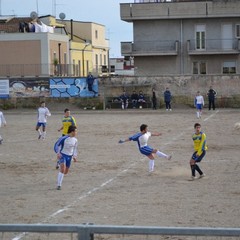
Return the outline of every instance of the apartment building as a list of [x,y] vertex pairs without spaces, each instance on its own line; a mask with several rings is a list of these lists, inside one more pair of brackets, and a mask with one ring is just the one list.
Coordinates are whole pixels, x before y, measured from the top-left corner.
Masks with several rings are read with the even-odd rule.
[[174,0],[170,1],[160,0],[135,0],[134,3],[124,3],[120,4],[120,10],[121,20],[133,23],[133,42],[121,42],[121,51],[123,56],[134,57],[135,75],[147,75],[151,76],[169,74],[177,75],[194,74],[240,74],[240,1],[236,0]]

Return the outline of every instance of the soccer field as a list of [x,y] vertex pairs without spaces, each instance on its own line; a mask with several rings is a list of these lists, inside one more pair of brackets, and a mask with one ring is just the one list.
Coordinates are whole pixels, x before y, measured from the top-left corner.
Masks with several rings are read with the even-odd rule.
[[[62,113],[55,113],[51,108],[52,116],[48,118],[47,135],[45,140],[38,140],[38,135],[35,130],[36,118],[36,112],[4,111],[8,126],[0,129],[4,141],[0,148],[0,223],[46,223],[77,224],[86,223],[118,225],[194,227],[240,227],[240,180],[239,176],[240,166],[239,156],[240,150],[239,144],[240,130],[234,130],[234,124],[240,121],[240,110],[228,109],[221,109],[214,111],[205,110],[201,119],[196,119],[195,109],[176,109],[171,112],[147,110],[105,111],[72,111],[72,115],[76,118],[78,127],[79,153],[77,163],[72,162],[69,174],[64,177],[62,191],[56,190],[57,175],[58,171],[55,169],[56,157],[53,151],[53,146],[57,138],[61,135],[57,130],[61,125]],[[162,136],[150,138],[149,145],[168,154],[173,154],[173,158],[169,161],[155,156],[155,170],[153,174],[148,175],[148,159],[139,153],[136,143],[132,142],[118,144],[118,139],[124,139],[139,131],[139,126],[143,123],[148,124],[150,132],[161,132]],[[190,172],[189,161],[193,151],[192,137],[194,122],[200,122],[207,137],[208,150],[206,156],[200,165],[207,177],[190,182]]]

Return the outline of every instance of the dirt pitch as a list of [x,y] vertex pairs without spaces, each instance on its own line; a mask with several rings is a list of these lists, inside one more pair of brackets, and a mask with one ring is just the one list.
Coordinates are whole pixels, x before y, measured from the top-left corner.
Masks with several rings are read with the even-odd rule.
[[[240,227],[240,147],[240,130],[234,130],[234,124],[240,121],[240,110],[226,109],[221,109],[214,111],[204,111],[202,119],[197,121],[194,109],[178,109],[168,112],[161,110],[92,111],[71,111],[77,121],[78,128],[79,150],[78,162],[72,164],[69,174],[64,177],[62,191],[56,190],[56,181],[58,172],[55,168],[55,155],[53,151],[53,144],[60,134],[57,130],[61,125],[62,113],[51,110],[53,115],[48,119],[47,138],[43,141],[37,139],[37,134],[35,130],[36,110],[10,111],[4,111],[8,126],[0,129],[4,141],[0,148],[0,223],[22,223],[77,224],[86,223],[118,225],[194,227]],[[117,140],[125,138],[137,132],[142,123],[148,124],[151,132],[161,131],[162,136],[151,138],[149,144],[167,153],[174,153],[171,162],[156,156],[155,171],[152,175],[148,174],[148,159],[140,154],[135,143],[131,142],[120,145]],[[200,165],[207,176],[202,179],[191,182],[190,177],[189,159],[193,151],[193,144],[191,138],[194,122],[201,122],[203,131],[207,134],[207,142],[209,149],[205,158]]]

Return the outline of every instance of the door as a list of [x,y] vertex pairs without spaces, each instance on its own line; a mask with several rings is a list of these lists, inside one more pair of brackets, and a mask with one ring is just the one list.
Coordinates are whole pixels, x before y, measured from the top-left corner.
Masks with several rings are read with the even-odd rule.
[[223,24],[222,27],[222,48],[223,50],[232,49],[233,47],[233,35],[232,24]]

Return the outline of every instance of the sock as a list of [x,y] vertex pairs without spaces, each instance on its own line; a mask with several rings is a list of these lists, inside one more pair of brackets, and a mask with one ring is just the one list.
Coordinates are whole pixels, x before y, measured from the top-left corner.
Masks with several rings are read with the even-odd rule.
[[38,129],[38,130],[39,135],[43,134],[42,133],[40,129]]
[[199,118],[200,114],[201,113],[197,112],[197,118]]
[[149,160],[149,172],[150,172],[154,170],[154,160]]
[[197,172],[201,175],[203,174],[203,173],[197,164],[195,164],[195,168]]
[[156,152],[157,156],[166,158],[169,157],[165,154],[159,151]]
[[195,176],[195,165],[191,165],[192,176],[196,177]]
[[45,139],[46,135],[46,131],[42,132],[42,139]]
[[62,183],[64,175],[63,173],[59,172],[58,175],[58,186],[62,186]]

